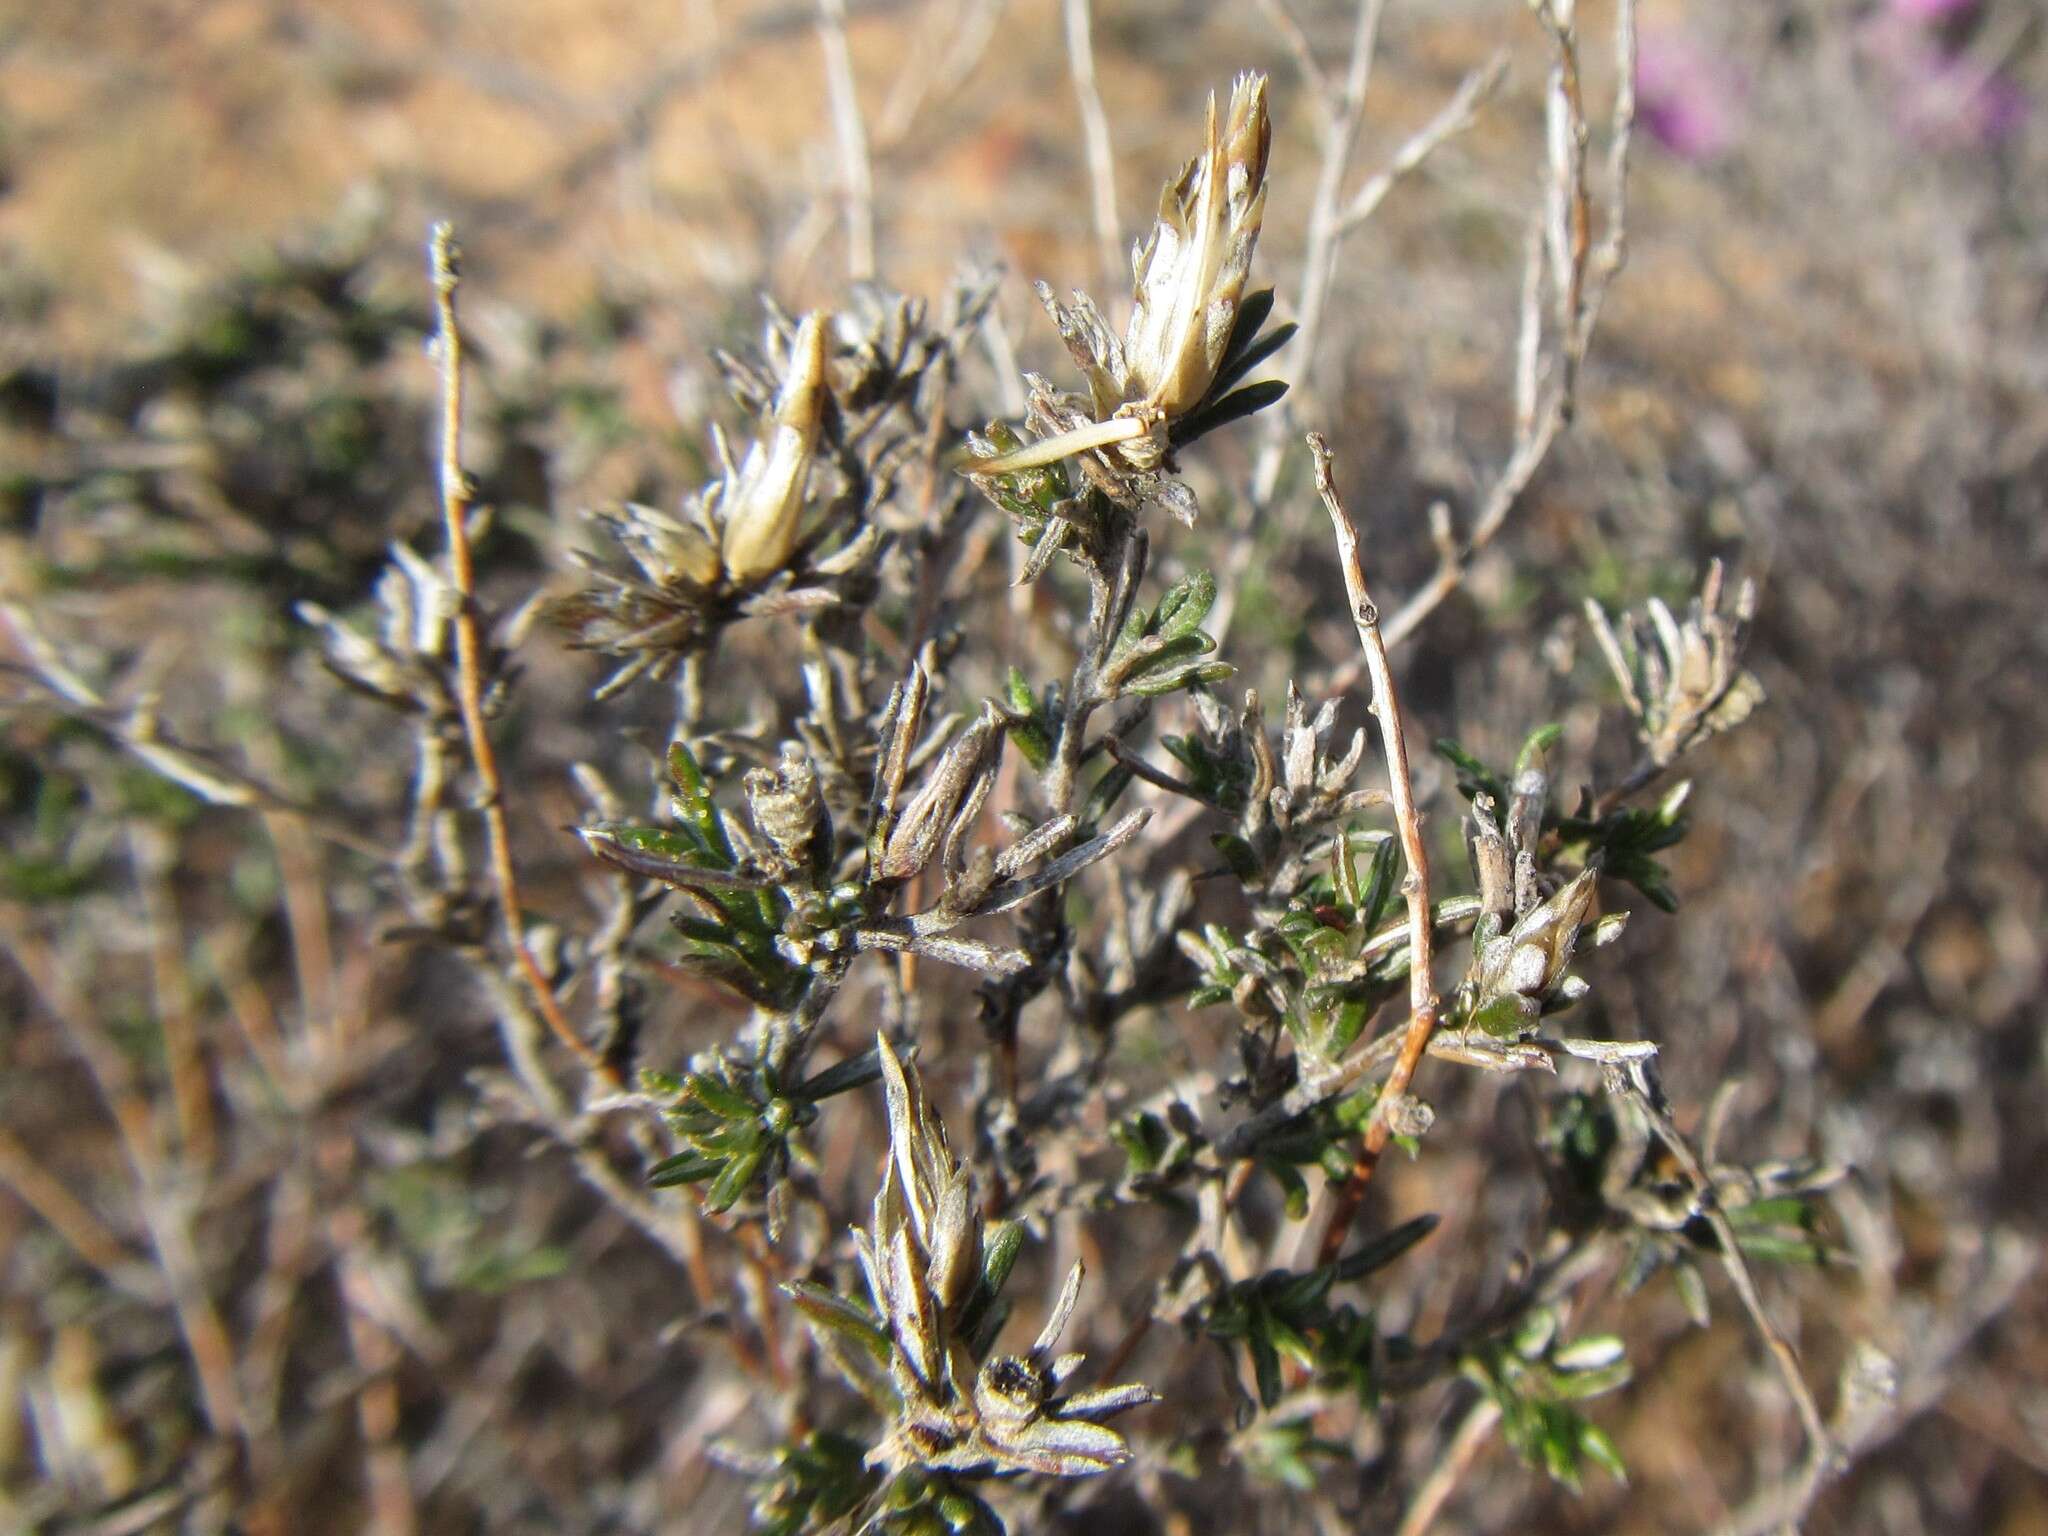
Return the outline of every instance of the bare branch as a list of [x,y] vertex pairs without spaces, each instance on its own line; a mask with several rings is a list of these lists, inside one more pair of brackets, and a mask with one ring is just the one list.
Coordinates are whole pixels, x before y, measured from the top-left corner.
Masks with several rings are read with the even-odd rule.
[[468,527],[472,491],[460,458],[463,394],[461,339],[457,318],[458,254],[451,225],[436,224],[430,238],[430,266],[437,312],[436,348],[442,376],[440,488],[452,583],[461,600],[455,616],[459,700],[468,750],[482,789],[482,804],[504,941],[551,1032],[592,1072],[614,1087],[621,1086],[618,1074],[574,1030],[527,945],[518,882],[512,859],[504,787],[484,716],[482,644],[477,618],[474,565]]
[[847,230],[849,277],[857,282],[873,279],[876,269],[874,186],[866,132],[861,114],[846,29],[846,0],[820,0],[819,34],[824,58],[831,111],[841,162],[843,210]]
[[1484,65],[1466,75],[1457,90],[1433,118],[1403,144],[1388,164],[1360,187],[1337,217],[1336,233],[1341,236],[1368,220],[1397,182],[1420,167],[1434,151],[1475,124],[1479,108],[1497,91],[1507,73],[1508,53],[1501,49]]
[[1400,709],[1387,652],[1379,631],[1378,610],[1367,587],[1356,528],[1338,498],[1329,446],[1318,432],[1307,438],[1314,461],[1317,488],[1332,523],[1354,624],[1372,683],[1372,710],[1379,723],[1398,831],[1409,870],[1402,886],[1410,917],[1410,1016],[1395,1062],[1377,1102],[1349,1178],[1341,1187],[1322,1241],[1321,1263],[1331,1262],[1337,1254],[1392,1130],[1388,1108],[1404,1096],[1436,1029],[1439,1005],[1432,978],[1433,938],[1428,857],[1415,804]]
[[1090,0],[1063,0],[1067,50],[1080,112],[1091,191],[1091,208],[1104,280],[1113,282],[1122,264],[1110,129],[1097,82],[1091,33],[1092,27]]

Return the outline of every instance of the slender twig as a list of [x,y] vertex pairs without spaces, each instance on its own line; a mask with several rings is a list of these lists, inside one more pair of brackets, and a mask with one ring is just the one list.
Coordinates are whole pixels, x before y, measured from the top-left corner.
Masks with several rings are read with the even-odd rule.
[[[1296,289],[1297,321],[1300,339],[1294,355],[1294,372],[1305,380],[1310,373],[1322,330],[1322,315],[1332,277],[1338,240],[1340,200],[1362,118],[1385,0],[1360,0],[1354,27],[1351,52],[1341,93],[1333,103],[1325,98],[1322,150]],[[1275,491],[1287,441],[1285,406],[1274,412],[1253,473],[1251,501],[1255,513],[1268,505]],[[1237,582],[1225,583],[1226,594],[1235,591]],[[1254,541],[1247,539],[1239,542],[1247,551]]]
[[1481,1398],[1472,1405],[1444,1452],[1410,1502],[1394,1536],[1425,1536],[1455,1489],[1489,1439],[1502,1414],[1493,1398]]
[[212,1085],[193,1007],[193,990],[185,966],[185,947],[170,876],[178,855],[174,835],[158,825],[137,822],[129,827],[129,839],[144,932],[150,957],[154,1007],[163,1041],[181,1157],[190,1168],[203,1169],[213,1164],[216,1148]]
[[66,662],[23,604],[0,602],[0,619],[29,660],[25,667],[0,662],[0,668],[29,680],[47,696],[47,705],[68,719],[89,726],[158,774],[210,804],[241,809],[263,809],[294,817],[322,838],[383,863],[392,862],[392,852],[344,824],[296,802],[291,797],[209,753],[183,744],[161,728],[148,701],[128,707],[114,706]]
[[[1342,94],[1332,93],[1298,29],[1281,26],[1283,37],[1296,52],[1317,104],[1323,150],[1295,296],[1300,337],[1293,355],[1296,377],[1309,380],[1322,338],[1322,320],[1342,239],[1372,215],[1395,185],[1422,165],[1428,156],[1475,121],[1477,108],[1502,79],[1504,61],[1498,57],[1467,76],[1449,102],[1347,201],[1341,197],[1361,121],[1384,0],[1361,0]],[[1269,412],[1251,478],[1249,508],[1254,527],[1276,494],[1293,420],[1291,399]],[[1259,539],[1237,539],[1225,563],[1223,592],[1210,617],[1209,629],[1220,638],[1228,631],[1243,576],[1260,547]],[[1268,4],[1269,14],[1286,15],[1276,4]]]
[[1416,170],[1444,143],[1475,125],[1479,108],[1496,92],[1507,74],[1508,53],[1501,49],[1482,67],[1468,72],[1453,95],[1431,120],[1401,145],[1392,159],[1360,187],[1337,217],[1335,231],[1340,236],[1370,219],[1396,183]]
[[1283,0],[1260,0],[1260,5],[1292,57],[1308,90],[1309,100],[1318,117],[1322,131],[1327,132],[1335,122],[1333,93],[1304,29]]
[[1306,438],[1313,458],[1318,492],[1331,519],[1353,619],[1372,685],[1372,710],[1379,723],[1389,779],[1389,789],[1408,872],[1402,884],[1410,921],[1410,1016],[1397,1057],[1377,1101],[1350,1174],[1340,1187],[1322,1242],[1321,1263],[1335,1259],[1391,1132],[1390,1109],[1405,1093],[1436,1029],[1439,1005],[1432,978],[1433,940],[1428,857],[1415,804],[1399,704],[1386,648],[1364,574],[1356,528],[1338,498],[1329,448],[1319,432]]
[[1567,419],[1572,411],[1577,373],[1583,359],[1587,333],[1582,323],[1591,234],[1591,213],[1585,175],[1587,135],[1576,28],[1576,0],[1537,0],[1533,10],[1553,41],[1554,59],[1546,93],[1547,148],[1550,168],[1546,201],[1546,228],[1556,311],[1556,330],[1562,341],[1562,400]]
[[1601,1063],[1604,1086],[1612,1096],[1635,1104],[1652,1132],[1671,1155],[1692,1194],[1693,1206],[1714,1234],[1718,1256],[1754,1328],[1766,1346],[1801,1419],[1807,1439],[1805,1469],[1818,1482],[1834,1458],[1833,1439],[1798,1362],[1794,1348],[1770,1318],[1710,1174],[1672,1121],[1656,1069],[1657,1048],[1646,1043],[1566,1042],[1572,1053]]
[[[1486,493],[1470,532],[1461,540],[1443,541],[1438,570],[1394,612],[1382,629],[1388,647],[1398,646],[1461,584],[1473,558],[1496,538],[1572,415],[1579,372],[1608,291],[1626,258],[1626,177],[1636,109],[1633,80],[1636,51],[1635,0],[1620,0],[1616,10],[1614,53],[1619,82],[1609,122],[1605,226],[1600,246],[1589,254],[1590,206],[1585,187],[1585,119],[1577,72],[1576,36],[1558,24],[1549,4],[1538,5],[1538,13],[1559,52],[1547,99],[1552,125],[1552,152],[1546,168],[1545,211],[1525,269],[1520,337],[1516,355],[1516,439],[1509,456]],[[1542,336],[1541,278],[1561,254],[1570,269],[1549,275],[1570,302],[1560,305],[1559,374],[1538,400],[1536,383]],[[1346,687],[1359,675],[1355,662],[1332,681]]]
[[482,806],[504,940],[548,1027],[584,1067],[617,1088],[620,1078],[574,1030],[527,945],[517,876],[512,859],[505,791],[483,713],[483,661],[475,592],[475,573],[468,526],[472,490],[460,458],[463,394],[461,342],[457,320],[458,254],[451,225],[437,223],[430,239],[430,264],[437,310],[437,347],[442,379],[440,491],[453,586],[460,600],[455,617],[459,700],[468,750],[482,789]]
[[1794,1348],[1769,1316],[1739,1242],[1707,1172],[1671,1120],[1661,1101],[1662,1094],[1645,1091],[1643,1081],[1650,1068],[1640,1064],[1635,1072],[1609,1070],[1607,1080],[1625,1082],[1659,1140],[1663,1142],[1691,1186],[1700,1212],[1714,1231],[1719,1258],[1759,1337],[1763,1340],[1796,1407],[1808,1438],[1808,1459],[1813,1466],[1825,1466],[1832,1453],[1830,1435],[1815,1398],[1801,1371]]
[[412,1492],[408,1455],[400,1434],[400,1401],[395,1375],[401,1356],[399,1343],[364,1303],[371,1286],[366,1255],[369,1235],[366,1212],[348,1195],[358,1180],[356,1141],[345,1133],[326,1136],[315,1155],[332,1201],[326,1224],[329,1247],[336,1257],[346,1333],[354,1362],[362,1378],[354,1394],[367,1497],[375,1529],[407,1536],[418,1528],[418,1511]]
[[876,250],[873,173],[865,128],[861,114],[847,33],[845,0],[819,0],[819,33],[824,59],[831,112],[841,160],[842,192],[847,233],[849,277],[857,283],[873,279],[876,269]]
[[1097,81],[1091,33],[1092,25],[1090,0],[1063,0],[1067,49],[1081,118],[1092,199],[1092,213],[1104,280],[1113,280],[1118,271],[1120,241],[1110,128]]
[[1716,1536],[1771,1536],[1798,1526],[1828,1483],[1887,1443],[1955,1390],[1958,1364],[1970,1357],[1976,1336],[2008,1310],[2040,1271],[2039,1245],[2003,1229],[1990,1234],[1981,1256],[1983,1271],[1964,1294],[1947,1296],[1932,1312],[1928,1325],[1908,1340],[1901,1360],[1874,1359],[1875,1390],[1852,1391],[1854,1363],[1846,1374],[1832,1425],[1836,1456],[1821,1464],[1810,1459],[1756,1494],[1716,1529]]
[[0,1126],[0,1185],[9,1189],[73,1248],[76,1253],[120,1288],[129,1288],[123,1274],[137,1263],[121,1241],[96,1214],[41,1165],[33,1153],[10,1132]]
[[155,1116],[130,1062],[46,944],[25,929],[11,922],[4,932],[8,950],[40,1002],[85,1067],[118,1132],[135,1186],[137,1209],[150,1238],[195,1375],[208,1425],[221,1437],[241,1436],[245,1422],[233,1343],[208,1289],[191,1228],[191,1200],[166,1158]]

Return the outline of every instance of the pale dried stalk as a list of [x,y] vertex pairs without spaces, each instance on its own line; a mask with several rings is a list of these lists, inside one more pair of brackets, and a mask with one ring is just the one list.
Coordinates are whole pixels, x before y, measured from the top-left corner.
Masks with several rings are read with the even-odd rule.
[[1372,686],[1372,711],[1379,722],[1397,828],[1408,870],[1402,886],[1409,914],[1410,952],[1410,1018],[1393,1065],[1370,1118],[1349,1178],[1341,1185],[1321,1245],[1321,1263],[1334,1261],[1391,1132],[1390,1107],[1404,1096],[1436,1029],[1439,1005],[1432,978],[1433,942],[1428,854],[1421,835],[1398,700],[1386,648],[1364,574],[1356,529],[1337,496],[1329,447],[1319,432],[1306,437],[1313,457],[1317,490],[1331,519],[1351,612]]
[[[1339,201],[1360,126],[1385,0],[1361,0],[1353,33],[1352,47],[1342,92],[1334,103],[1324,99],[1323,153],[1313,197],[1297,289],[1297,320],[1300,330],[1293,371],[1304,381],[1308,380],[1322,326],[1322,314],[1333,272],[1339,229]],[[1286,442],[1285,406],[1269,414],[1271,423],[1254,469],[1250,498],[1255,512],[1268,506],[1276,489]],[[1224,582],[1227,603],[1239,582]],[[1248,538],[1238,542],[1248,552],[1254,541]],[[1220,638],[1224,626],[1211,625]]]
[[1104,282],[1114,282],[1122,265],[1110,128],[1097,80],[1092,42],[1092,22],[1090,0],[1064,0],[1064,20],[1068,55],[1080,113],[1091,191],[1091,207]]
[[[1311,86],[1322,128],[1323,155],[1297,287],[1299,337],[1293,357],[1295,377],[1307,384],[1321,339],[1322,319],[1339,246],[1346,235],[1369,219],[1395,185],[1422,166],[1431,154],[1475,123],[1478,108],[1505,77],[1505,57],[1499,55],[1465,77],[1449,102],[1398,149],[1390,161],[1339,208],[1338,204],[1360,124],[1383,4],[1362,1],[1343,93],[1334,99],[1298,27],[1277,0],[1267,4]],[[1269,507],[1278,487],[1293,418],[1291,398],[1265,414],[1266,425],[1251,477],[1249,517],[1255,520]],[[1226,558],[1222,591],[1208,627],[1220,638],[1228,632],[1243,574],[1261,545],[1249,535],[1235,542]]]
[[820,0],[819,36],[824,57],[830,106],[841,162],[843,209],[847,232],[849,278],[856,283],[873,279],[876,269],[876,250],[873,175],[865,128],[861,115],[846,28],[846,0]]
[[1284,0],[1260,0],[1260,7],[1265,12],[1290,54],[1308,89],[1310,102],[1318,117],[1322,131],[1327,132],[1335,122],[1331,89],[1310,42],[1299,21],[1288,8]]
[[216,1148],[211,1081],[193,1007],[193,990],[183,962],[185,949],[171,877],[177,854],[173,837],[159,825],[136,823],[129,828],[129,841],[150,961],[153,1001],[162,1036],[182,1159],[192,1168],[203,1169],[213,1164]]
[[[1585,123],[1583,99],[1578,87],[1577,38],[1569,28],[1557,26],[1548,3],[1537,8],[1559,53],[1546,100],[1552,126],[1552,145],[1541,234],[1532,244],[1525,280],[1516,370],[1516,441],[1487,494],[1471,530],[1462,540],[1441,540],[1439,569],[1389,619],[1382,630],[1388,647],[1398,646],[1461,584],[1472,559],[1496,537],[1573,413],[1578,373],[1609,288],[1626,258],[1626,176],[1636,108],[1633,84],[1636,51],[1635,0],[1620,0],[1616,10],[1614,47],[1618,85],[1609,125],[1606,228],[1599,246],[1588,253],[1590,204],[1585,185]],[[1542,334],[1541,278],[1557,257],[1561,252],[1568,267],[1549,275],[1568,300],[1559,311],[1570,316],[1559,337],[1560,376],[1539,401],[1535,384]],[[1354,662],[1332,681],[1340,689],[1357,680],[1358,668]]]
[[391,852],[342,823],[321,815],[241,770],[176,741],[160,728],[149,702],[125,707],[113,705],[62,657],[56,645],[43,633],[25,604],[0,601],[0,618],[28,662],[23,671],[55,700],[65,716],[91,726],[157,774],[179,785],[209,804],[242,809],[261,808],[301,821],[318,836],[385,864],[391,861]]
[[[418,1511],[413,1497],[407,1452],[399,1436],[400,1400],[394,1374],[400,1362],[400,1345],[360,1301],[364,1287],[351,1283],[351,1273],[364,1265],[363,1252],[369,1235],[363,1209],[344,1194],[334,1205],[327,1223],[328,1240],[340,1273],[338,1289],[344,1301],[345,1329],[353,1359],[362,1379],[355,1394],[358,1429],[362,1441],[365,1485],[375,1530],[408,1536],[418,1528]],[[345,1134],[328,1137],[317,1154],[326,1185],[334,1192],[350,1191],[358,1179],[355,1142]]]
[[43,1007],[82,1062],[117,1129],[134,1182],[137,1206],[169,1289],[171,1305],[191,1360],[208,1426],[225,1439],[241,1438],[245,1422],[234,1349],[220,1314],[208,1292],[189,1222],[191,1203],[168,1168],[152,1110],[118,1044],[105,1034],[101,1021],[79,993],[48,946],[12,922],[5,933],[9,951]]
[[1451,98],[1422,128],[1403,143],[1389,162],[1361,186],[1336,220],[1336,234],[1340,237],[1370,219],[1396,183],[1419,168],[1434,151],[1475,124],[1479,108],[1498,90],[1507,73],[1508,53],[1504,49],[1495,53],[1486,64],[1466,75]]
[[122,1272],[135,1264],[133,1256],[97,1215],[39,1163],[35,1157],[11,1132],[0,1126],[0,1184],[8,1188],[82,1257],[119,1289],[129,1288]]
[[1410,1502],[1394,1536],[1425,1536],[1499,1422],[1501,1411],[1494,1399],[1482,1398],[1472,1405],[1444,1452]]
[[455,616],[459,702],[468,750],[483,792],[482,806],[504,940],[549,1029],[587,1069],[613,1087],[623,1086],[618,1072],[598,1057],[571,1025],[527,945],[517,876],[512,860],[504,788],[483,713],[482,646],[476,612],[474,563],[467,529],[472,490],[459,458],[463,397],[461,340],[454,301],[459,279],[453,228],[445,223],[435,225],[430,240],[430,266],[437,312],[436,348],[442,376],[440,491],[452,584],[461,599]]

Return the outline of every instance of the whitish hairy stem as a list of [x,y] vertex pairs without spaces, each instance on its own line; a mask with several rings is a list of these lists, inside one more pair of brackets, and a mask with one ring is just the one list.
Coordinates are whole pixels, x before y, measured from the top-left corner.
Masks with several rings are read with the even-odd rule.
[[1424,1536],[1491,1436],[1501,1416],[1499,1406],[1490,1398],[1483,1398],[1472,1405],[1443,1454],[1409,1504],[1394,1536]]
[[1877,1450],[1954,1392],[1958,1367],[1964,1363],[1978,1334],[2008,1311],[2036,1277],[2042,1259],[2037,1245],[2011,1231],[1996,1231],[1985,1244],[1981,1271],[1964,1294],[1946,1297],[1925,1326],[1911,1334],[1903,1358],[1895,1364],[1867,1345],[1847,1365],[1832,1429],[1837,1455],[1825,1465],[1809,1461],[1784,1479],[1760,1491],[1716,1531],[1716,1536],[1764,1536],[1797,1528],[1831,1478]]
[[[1334,101],[1324,95],[1322,150],[1296,289],[1298,343],[1292,367],[1298,377],[1307,382],[1317,348],[1339,237],[1339,205],[1363,113],[1385,0],[1360,0],[1343,88]],[[1251,498],[1254,514],[1271,504],[1288,436],[1286,419],[1276,410],[1254,469]],[[1236,582],[1225,583],[1226,592],[1235,590]]]
[[876,273],[876,249],[873,176],[865,127],[861,115],[847,34],[845,0],[820,0],[819,33],[824,59],[830,105],[841,164],[843,206],[847,232],[849,278],[855,282],[869,281]]
[[1365,580],[1356,529],[1337,496],[1329,447],[1320,433],[1310,433],[1307,440],[1313,458],[1318,492],[1331,520],[1354,623],[1372,686],[1372,710],[1379,724],[1399,836],[1408,869],[1403,885],[1409,916],[1410,951],[1410,1018],[1396,1059],[1378,1099],[1349,1176],[1339,1188],[1321,1246],[1321,1263],[1331,1262],[1339,1251],[1391,1132],[1390,1108],[1402,1100],[1437,1028],[1438,1002],[1432,979],[1433,942],[1428,857],[1413,796],[1411,774],[1397,694],[1374,603]]
[[[1382,632],[1390,649],[1405,640],[1462,582],[1472,559],[1497,536],[1573,413],[1579,371],[1611,283],[1625,265],[1627,168],[1635,115],[1636,0],[1622,0],[1616,10],[1614,50],[1618,86],[1608,128],[1605,227],[1597,247],[1591,246],[1591,201],[1587,190],[1585,105],[1579,88],[1578,43],[1568,7],[1539,2],[1535,8],[1557,52],[1546,96],[1549,139],[1544,205],[1526,263],[1515,371],[1515,443],[1484,499],[1469,532],[1459,539],[1445,526],[1439,531],[1439,569],[1387,620]],[[1557,303],[1556,375],[1539,395],[1544,328],[1542,296],[1546,271]],[[1351,663],[1332,680],[1340,690],[1356,681],[1359,664]]]
[[1114,283],[1122,265],[1110,128],[1097,82],[1091,32],[1092,24],[1090,0],[1064,0],[1065,33],[1071,70],[1081,116],[1092,198],[1091,208],[1104,281]]
[[1755,1329],[1766,1346],[1803,1423],[1807,1439],[1806,1466],[1820,1477],[1834,1456],[1831,1438],[1817,1403],[1799,1365],[1795,1350],[1768,1315],[1735,1233],[1719,1201],[1709,1176],[1662,1106],[1661,1094],[1649,1092],[1632,1074],[1609,1071],[1608,1081],[1624,1080],[1656,1134],[1670,1152],[1693,1191],[1696,1203],[1714,1232],[1721,1262]]
[[[1333,97],[1298,27],[1277,0],[1267,0],[1267,7],[1312,87],[1322,129],[1323,155],[1296,292],[1298,335],[1292,370],[1303,385],[1310,383],[1339,246],[1347,235],[1369,219],[1395,185],[1419,168],[1434,151],[1476,122],[1478,109],[1505,78],[1504,52],[1466,76],[1447,104],[1347,201],[1340,201],[1358,131],[1383,5],[1362,4],[1343,93]],[[1250,516],[1254,525],[1273,500],[1290,439],[1292,399],[1269,411],[1250,486]],[[1258,549],[1258,541],[1246,537],[1234,544],[1210,628],[1220,639],[1227,631],[1244,573]]]
[[587,1070],[614,1087],[622,1086],[617,1072],[601,1060],[572,1027],[526,943],[519,887],[512,858],[504,787],[484,717],[482,644],[475,600],[475,573],[468,526],[473,491],[460,459],[463,394],[461,337],[457,319],[458,253],[451,225],[437,223],[430,237],[430,267],[437,313],[436,347],[442,378],[440,489],[451,582],[460,600],[455,614],[459,703],[469,755],[482,790],[482,807],[504,941],[547,1026]]
[[21,671],[50,696],[53,706],[66,716],[99,731],[154,772],[212,805],[269,811],[294,818],[322,838],[383,863],[392,863],[393,853],[344,824],[328,819],[247,773],[173,739],[159,727],[150,700],[126,708],[113,705],[67,662],[24,604],[0,601],[0,617],[26,662]]

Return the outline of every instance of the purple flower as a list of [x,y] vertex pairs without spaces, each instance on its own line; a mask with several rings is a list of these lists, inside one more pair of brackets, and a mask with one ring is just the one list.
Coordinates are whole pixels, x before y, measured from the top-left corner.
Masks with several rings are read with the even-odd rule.
[[1920,22],[1942,22],[1970,14],[1978,8],[1981,0],[1891,0],[1890,9],[1894,15]]
[[1995,146],[2009,139],[2022,126],[2032,106],[2026,92],[2007,75],[1987,70],[1963,60],[1934,60],[1906,80],[1900,103],[1901,120],[1910,132],[1929,140],[1961,145]]
[[1639,44],[1636,71],[1637,119],[1654,140],[1680,158],[1696,162],[1711,160],[1729,149],[1737,136],[1741,90],[1727,64],[1685,35],[1671,32],[1645,32]]

